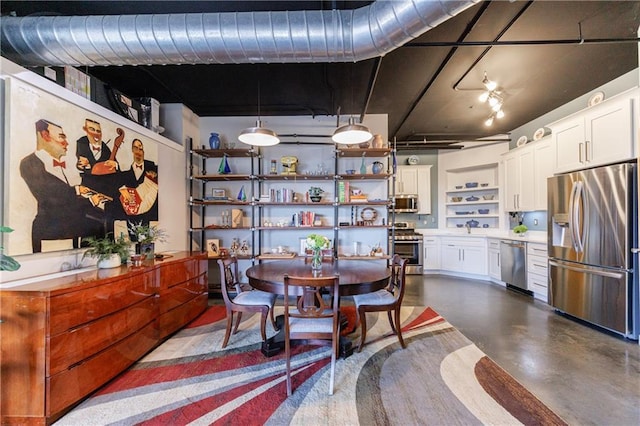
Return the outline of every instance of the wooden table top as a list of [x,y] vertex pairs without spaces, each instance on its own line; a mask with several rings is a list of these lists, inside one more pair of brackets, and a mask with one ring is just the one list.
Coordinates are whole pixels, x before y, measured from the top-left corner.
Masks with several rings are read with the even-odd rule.
[[322,270],[315,276],[309,263],[305,264],[303,259],[293,259],[268,262],[252,266],[246,270],[250,285],[254,288],[276,294],[284,295],[284,274],[301,277],[328,276],[339,274],[340,296],[348,296],[376,291],[385,287],[388,283],[391,273],[390,268],[380,263],[364,260],[340,260],[333,263],[323,263]]

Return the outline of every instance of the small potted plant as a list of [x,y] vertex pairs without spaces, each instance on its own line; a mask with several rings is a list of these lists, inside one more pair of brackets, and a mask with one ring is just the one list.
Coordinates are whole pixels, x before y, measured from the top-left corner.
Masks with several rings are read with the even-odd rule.
[[97,266],[99,269],[116,267],[122,265],[122,259],[126,259],[129,253],[129,242],[123,237],[116,239],[110,233],[103,237],[89,237],[83,238],[83,242],[89,247],[85,252],[83,256],[83,260],[86,256],[97,258]]
[[523,238],[528,230],[528,229],[526,225],[521,224],[519,225],[514,227],[513,230],[514,233]]
[[[0,271],[14,271],[20,268],[20,264],[16,260],[9,256],[3,253],[3,248],[4,247],[0,246]],[[13,232],[13,229],[5,226],[0,226],[0,233],[8,233]]]
[[155,242],[165,242],[167,237],[166,232],[158,227],[157,225],[152,225],[149,223],[144,223],[141,221],[136,223],[132,222],[128,222],[128,230],[132,241],[136,243],[136,253],[145,255],[146,260],[154,258],[155,246]]

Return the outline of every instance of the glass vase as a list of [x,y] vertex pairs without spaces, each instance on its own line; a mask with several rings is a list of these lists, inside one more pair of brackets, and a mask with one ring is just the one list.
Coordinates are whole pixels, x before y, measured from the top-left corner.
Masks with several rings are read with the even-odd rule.
[[322,251],[319,249],[313,249],[312,252],[311,262],[311,266],[312,270],[316,271],[322,269]]

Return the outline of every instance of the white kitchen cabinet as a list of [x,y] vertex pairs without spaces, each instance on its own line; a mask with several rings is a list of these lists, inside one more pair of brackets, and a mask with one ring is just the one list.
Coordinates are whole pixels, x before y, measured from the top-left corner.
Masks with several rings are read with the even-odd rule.
[[486,243],[484,238],[447,237],[441,241],[441,266],[442,270],[454,272],[461,272],[466,274],[481,275],[487,275],[487,256]]
[[436,271],[440,269],[441,262],[440,261],[440,241],[439,237],[431,236],[424,236],[424,257],[423,261],[424,267],[423,269],[425,272]]
[[505,189],[504,210],[508,212],[515,211],[529,211],[534,210],[534,154],[533,149],[529,146],[517,148],[504,155],[505,179],[504,185]]
[[538,243],[527,243],[527,288],[533,292],[535,298],[548,303],[548,257],[546,244]]
[[403,195],[410,194],[414,194],[418,196],[418,209],[417,214],[431,214],[431,185],[430,183],[431,165],[408,165],[406,166],[398,166],[396,176],[396,194]]
[[552,131],[555,150],[556,166],[555,172],[558,173],[582,169],[622,161],[634,158],[634,130],[633,121],[634,99],[631,93],[627,92],[550,125]]
[[500,240],[496,239],[488,239],[487,246],[488,244],[488,271],[490,278],[497,281],[501,281],[500,249]]
[[534,154],[534,186],[533,190],[534,196],[534,210],[547,210],[547,178],[553,176],[555,168],[555,157],[553,154],[553,149],[552,138],[549,136],[538,141],[532,146]]

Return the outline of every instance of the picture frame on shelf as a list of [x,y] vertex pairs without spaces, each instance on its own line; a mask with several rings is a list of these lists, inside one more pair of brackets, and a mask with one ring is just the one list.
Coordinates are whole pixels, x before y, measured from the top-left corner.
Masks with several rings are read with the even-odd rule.
[[206,242],[207,253],[208,257],[220,257],[220,246],[219,239],[207,239]]

